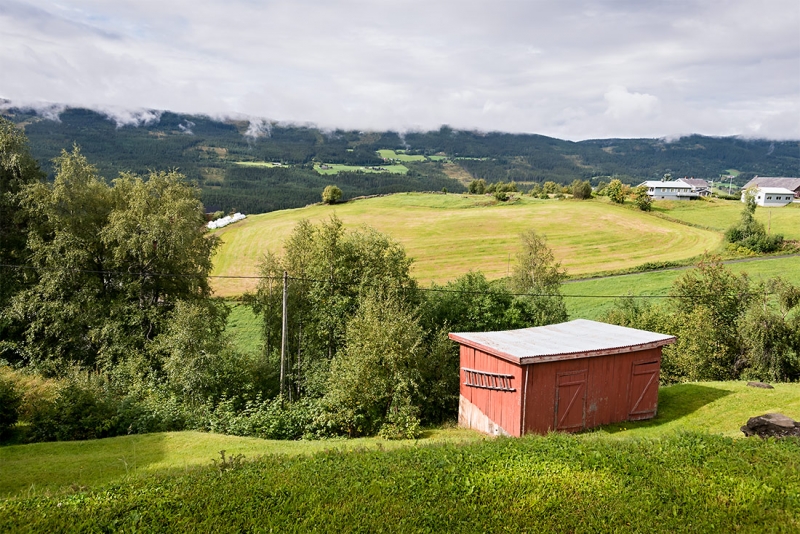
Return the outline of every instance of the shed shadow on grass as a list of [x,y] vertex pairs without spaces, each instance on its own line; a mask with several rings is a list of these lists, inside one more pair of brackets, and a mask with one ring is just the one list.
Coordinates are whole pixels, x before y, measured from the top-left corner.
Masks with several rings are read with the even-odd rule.
[[642,421],[627,421],[599,427],[604,431],[611,434],[632,429],[639,429],[654,428],[665,425],[694,413],[701,408],[733,393],[733,392],[725,389],[712,387],[707,385],[695,384],[678,384],[659,389],[658,412],[655,418]]

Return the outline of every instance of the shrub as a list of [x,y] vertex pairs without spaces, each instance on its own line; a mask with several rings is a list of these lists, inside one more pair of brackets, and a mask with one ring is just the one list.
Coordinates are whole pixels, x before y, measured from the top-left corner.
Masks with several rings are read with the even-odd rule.
[[623,204],[627,191],[628,186],[624,185],[619,179],[614,179],[605,189],[605,193],[609,198],[613,202],[619,204]]
[[21,395],[13,381],[0,373],[0,438],[6,435],[17,422],[22,399]]
[[648,193],[647,188],[643,186],[640,186],[634,189],[634,203],[640,210],[645,211],[651,211],[652,207],[652,199]]
[[571,191],[573,198],[578,199],[587,199],[591,198],[592,194],[592,188],[590,182],[586,181],[576,180],[571,184]]
[[315,425],[322,412],[319,400],[307,398],[294,402],[285,401],[280,396],[270,400],[264,400],[259,396],[254,399],[246,402],[243,408],[239,407],[240,399],[232,398],[225,398],[209,410],[204,429],[213,432],[244,436],[258,437],[264,439],[296,440],[304,437],[316,437],[322,433]]
[[727,229],[725,233],[725,239],[729,243],[756,253],[769,253],[780,249],[783,244],[783,235],[767,235],[763,224],[755,220],[754,215],[756,204],[752,194],[748,192],[746,195],[746,200],[745,205],[741,213],[740,220],[738,224]]

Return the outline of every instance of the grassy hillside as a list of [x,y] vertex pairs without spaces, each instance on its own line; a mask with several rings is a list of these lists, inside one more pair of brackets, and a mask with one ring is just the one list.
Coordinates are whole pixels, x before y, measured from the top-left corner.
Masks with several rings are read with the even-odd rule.
[[[588,280],[581,280],[566,283],[563,287],[563,294],[567,296],[566,301],[570,317],[577,318],[598,319],[612,306],[615,298],[607,296],[622,295],[667,295],[671,286],[676,279],[684,274],[684,269],[640,273]],[[800,286],[800,257],[790,257],[786,258],[760,258],[727,264],[728,268],[735,273],[748,273],[753,280],[766,279],[780,276],[795,284]]]
[[211,465],[213,459],[220,460],[220,451],[225,450],[228,457],[241,454],[250,459],[269,454],[304,455],[330,450],[364,450],[373,448],[390,449],[415,444],[472,441],[485,439],[482,435],[469,430],[453,428],[441,430],[427,430],[421,440],[388,442],[379,438],[368,438],[310,441],[281,441],[188,431],[125,436],[95,440],[31,444],[0,447],[0,498],[16,495],[39,495],[63,492],[73,488],[95,488],[102,485],[136,476],[143,476],[162,471],[183,472],[199,466]]
[[[77,442],[41,443],[0,447],[0,497],[60,493],[73,486],[92,489],[115,481],[164,471],[185,472],[198,466],[208,465],[224,448],[228,455],[243,454],[249,459],[266,454],[303,455],[329,450],[390,449],[412,445],[476,442],[486,439],[483,435],[467,430],[452,428],[426,431],[422,440],[414,441],[386,441],[378,438],[320,441],[278,441],[192,432],[156,433]],[[679,431],[694,431],[707,432],[733,437],[742,437],[739,427],[751,416],[778,411],[800,420],[800,384],[776,384],[774,390],[751,388],[740,382],[682,384],[660,388],[659,396],[659,414],[654,420],[615,424],[581,435],[580,439],[606,439],[658,438],[672,435]]]
[[[741,202],[714,199],[708,202],[690,202],[656,201],[653,206],[654,211],[675,219],[710,228],[723,232],[738,221],[743,207]],[[794,203],[787,206],[778,208],[771,208],[757,207],[755,217],[775,234],[783,234],[786,239],[800,240],[800,203]]]
[[[256,275],[259,258],[267,250],[280,251],[281,244],[299,220],[321,221],[335,214],[350,228],[368,224],[400,241],[414,260],[413,274],[423,283],[448,281],[472,269],[483,271],[490,279],[505,276],[517,250],[519,233],[531,227],[545,235],[557,258],[572,275],[632,267],[650,261],[678,260],[693,257],[719,247],[723,237],[718,233],[668,221],[643,212],[611,205],[601,200],[583,201],[538,200],[524,197],[512,203],[498,203],[488,196],[416,194],[398,194],[392,196],[361,200],[335,206],[320,205],[254,216],[218,231],[224,243],[215,257],[214,275]],[[234,295],[255,287],[256,280],[216,279],[212,284],[219,295]]]
[[[496,439],[382,450],[390,443],[371,443],[368,450],[322,452],[309,456],[270,455],[223,470],[216,467],[197,467],[180,458],[152,475],[107,477],[103,488],[99,480],[44,496],[35,492],[0,501],[0,531],[115,530],[240,532],[249,531],[397,532],[605,531],[666,532],[797,531],[800,527],[800,441],[726,437],[706,431],[729,434],[749,416],[776,409],[795,417],[800,416],[800,386],[783,384],[771,392],[731,383],[682,384],[662,389],[659,418],[650,422],[629,423],[577,436],[557,435]],[[5,467],[11,465],[18,480],[36,466],[39,479],[49,470],[59,474],[68,457],[72,462],[72,477],[82,473],[74,466],[100,464],[116,455],[107,453],[111,442],[124,448],[115,454],[127,455],[133,440],[146,436],[87,442],[84,456],[76,461],[75,444],[43,444],[1,449]],[[162,441],[162,459],[176,443],[200,441],[203,434],[154,435]],[[269,450],[274,442],[266,442],[263,448],[248,444],[248,451]],[[285,445],[299,448],[314,444],[289,442]],[[202,451],[207,458],[218,442]],[[72,445],[72,457],[63,451]]]

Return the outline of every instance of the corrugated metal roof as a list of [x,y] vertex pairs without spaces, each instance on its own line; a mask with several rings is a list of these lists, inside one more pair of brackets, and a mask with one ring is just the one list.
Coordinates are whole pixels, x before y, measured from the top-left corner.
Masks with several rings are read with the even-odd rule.
[[686,189],[690,189],[693,187],[689,184],[681,181],[646,181],[641,183],[640,186],[651,187],[664,187]]
[[794,191],[800,188],[800,178],[784,177],[761,177],[757,176],[752,179],[745,185],[743,189],[747,189],[753,187],[783,187]]
[[582,319],[546,326],[506,331],[475,333],[451,333],[450,338],[460,343],[517,363],[524,364],[622,353],[658,347],[672,343],[677,339],[673,336]]

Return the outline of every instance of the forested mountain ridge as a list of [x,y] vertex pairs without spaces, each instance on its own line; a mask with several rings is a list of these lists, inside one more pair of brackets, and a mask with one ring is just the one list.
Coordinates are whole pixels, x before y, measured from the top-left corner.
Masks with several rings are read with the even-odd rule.
[[[107,179],[115,178],[121,170],[138,173],[176,168],[200,185],[207,209],[237,210],[254,213],[301,206],[318,201],[323,187],[334,182],[344,191],[344,198],[368,194],[446,189],[455,192],[464,191],[464,183],[472,178],[528,184],[550,180],[565,184],[577,179],[599,181],[604,177],[614,176],[629,184],[660,177],[667,173],[715,180],[734,169],[740,173],[733,181],[741,185],[754,175],[800,176],[800,143],[792,141],[747,140],[733,137],[719,138],[694,135],[671,141],[659,139],[609,139],[574,142],[530,134],[485,133],[455,130],[445,126],[431,132],[387,132],[327,131],[312,127],[228,120],[166,112],[153,115],[155,120],[136,126],[119,126],[107,116],[87,109],[69,108],[60,113],[57,121],[43,117],[30,110],[7,108],[1,114],[25,129],[32,155],[49,175],[53,171],[52,160],[64,149],[76,143]],[[377,151],[389,149],[402,154],[402,172],[388,172]],[[323,164],[345,165],[334,175],[320,174],[319,166]]]

